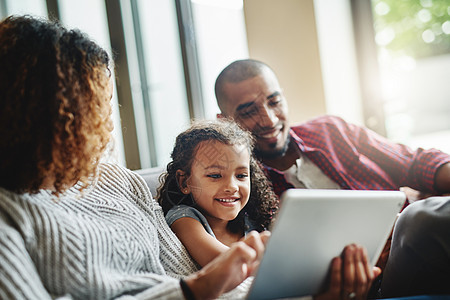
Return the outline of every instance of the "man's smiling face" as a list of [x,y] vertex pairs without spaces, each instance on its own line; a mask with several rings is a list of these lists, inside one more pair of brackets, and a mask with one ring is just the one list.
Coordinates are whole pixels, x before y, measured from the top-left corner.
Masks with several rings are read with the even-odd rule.
[[222,113],[224,116],[231,117],[243,127],[252,132],[256,139],[256,145],[255,150],[256,154],[262,158],[275,158],[283,155],[287,149],[289,138],[289,124],[287,115],[288,111],[287,104],[275,75],[271,70],[266,69],[259,75],[236,83],[230,82],[226,82],[223,87],[224,95],[226,99],[222,100]]

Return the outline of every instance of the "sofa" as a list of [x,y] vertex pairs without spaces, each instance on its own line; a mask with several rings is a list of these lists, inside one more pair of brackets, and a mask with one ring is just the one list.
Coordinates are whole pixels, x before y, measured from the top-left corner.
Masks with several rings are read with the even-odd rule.
[[159,186],[159,176],[164,172],[165,168],[163,167],[155,167],[151,168],[147,168],[133,171],[143,177],[150,189],[153,198],[157,197],[156,196],[157,187]]

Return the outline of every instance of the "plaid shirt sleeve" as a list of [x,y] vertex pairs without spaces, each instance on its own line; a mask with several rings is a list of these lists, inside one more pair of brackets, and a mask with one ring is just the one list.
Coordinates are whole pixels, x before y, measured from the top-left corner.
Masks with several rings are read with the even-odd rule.
[[[357,126],[346,122],[342,118],[331,116],[322,116],[291,128],[291,134],[301,151],[327,175],[344,189],[369,190],[397,190],[404,185],[426,193],[438,193],[434,187],[436,171],[444,164],[450,162],[450,156],[436,149],[430,149],[426,150],[421,148],[414,150],[404,145],[393,142],[366,128]],[[283,174],[274,169],[264,166],[264,170],[272,184],[275,192],[279,197],[287,188],[293,188],[293,185],[287,182]]]
[[[434,188],[434,180],[436,172],[443,164],[450,162],[450,156],[436,149],[430,149],[426,150],[421,148],[414,150],[404,145],[393,142],[377,134],[369,129],[350,124],[338,117],[326,116],[313,121],[315,127],[321,124],[321,134],[332,140],[330,143],[322,145],[314,145],[318,147],[328,147],[334,153],[345,147],[339,146],[345,142],[358,156],[360,161],[367,158],[367,162],[365,164],[375,170],[379,169],[379,173],[385,172],[397,187],[408,186],[421,191],[430,192],[437,192]],[[346,156],[343,153],[340,157]],[[347,172],[352,172],[352,170],[347,170]]]

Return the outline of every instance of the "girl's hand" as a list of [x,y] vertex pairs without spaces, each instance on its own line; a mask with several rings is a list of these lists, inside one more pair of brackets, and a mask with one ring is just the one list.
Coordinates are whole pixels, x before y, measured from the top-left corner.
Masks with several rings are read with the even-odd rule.
[[217,257],[199,271],[189,276],[185,280],[197,299],[215,299],[223,293],[231,290],[237,286],[248,277],[253,274],[255,270],[258,266],[264,251],[266,242],[270,234],[269,232],[257,233],[256,231],[250,233],[240,241],[231,245],[230,249]]
[[[255,275],[255,273],[260,263],[264,253],[265,247],[266,244],[270,236],[270,231],[266,231],[259,233],[256,231],[251,231],[251,232],[241,239],[241,240],[253,248],[257,248],[260,250],[258,251],[257,252],[257,256],[253,263],[248,265],[248,270],[249,276]],[[262,244],[263,245],[260,244],[259,239],[260,237]],[[255,238],[255,236],[259,236],[259,238]]]
[[341,257],[336,257],[332,260],[331,267],[331,279],[328,291],[315,297],[316,300],[339,299],[349,300],[353,299],[357,300],[366,298],[373,281],[381,272],[380,268],[370,266],[365,248],[354,244],[352,244],[345,247]]

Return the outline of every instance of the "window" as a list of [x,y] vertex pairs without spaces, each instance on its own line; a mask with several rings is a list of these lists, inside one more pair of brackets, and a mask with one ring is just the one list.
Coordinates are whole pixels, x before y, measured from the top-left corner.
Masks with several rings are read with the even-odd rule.
[[450,2],[446,1],[420,0],[372,0],[373,23],[377,48],[377,57],[379,65],[387,135],[391,138],[415,147],[434,147],[450,153],[450,103],[448,98],[450,94],[450,87],[447,82],[450,77]]
[[[132,11],[131,15],[123,13],[123,16],[127,15],[133,18],[135,34],[136,52],[128,51],[127,56],[131,59],[134,54],[138,59],[134,72],[140,72],[140,78],[133,79],[133,102],[135,106],[136,127],[138,134],[138,140],[140,147],[141,168],[165,165],[169,161],[176,135],[188,126],[190,117],[188,106],[178,28],[175,1],[138,0],[134,1],[137,9]],[[149,144],[148,148],[142,147],[141,144]],[[126,5],[122,3],[122,12]],[[127,41],[128,46],[134,41]]]
[[45,0],[25,0],[21,1],[11,0],[5,0],[0,2],[0,13],[2,13],[3,17],[14,14],[29,14],[37,16],[47,16],[47,8]]
[[242,0],[192,0],[193,19],[198,55],[199,72],[202,84],[201,87],[204,111],[204,116],[209,119],[216,119],[216,114],[220,112],[217,105],[214,93],[214,87],[215,81],[222,69],[235,60],[249,58]]

